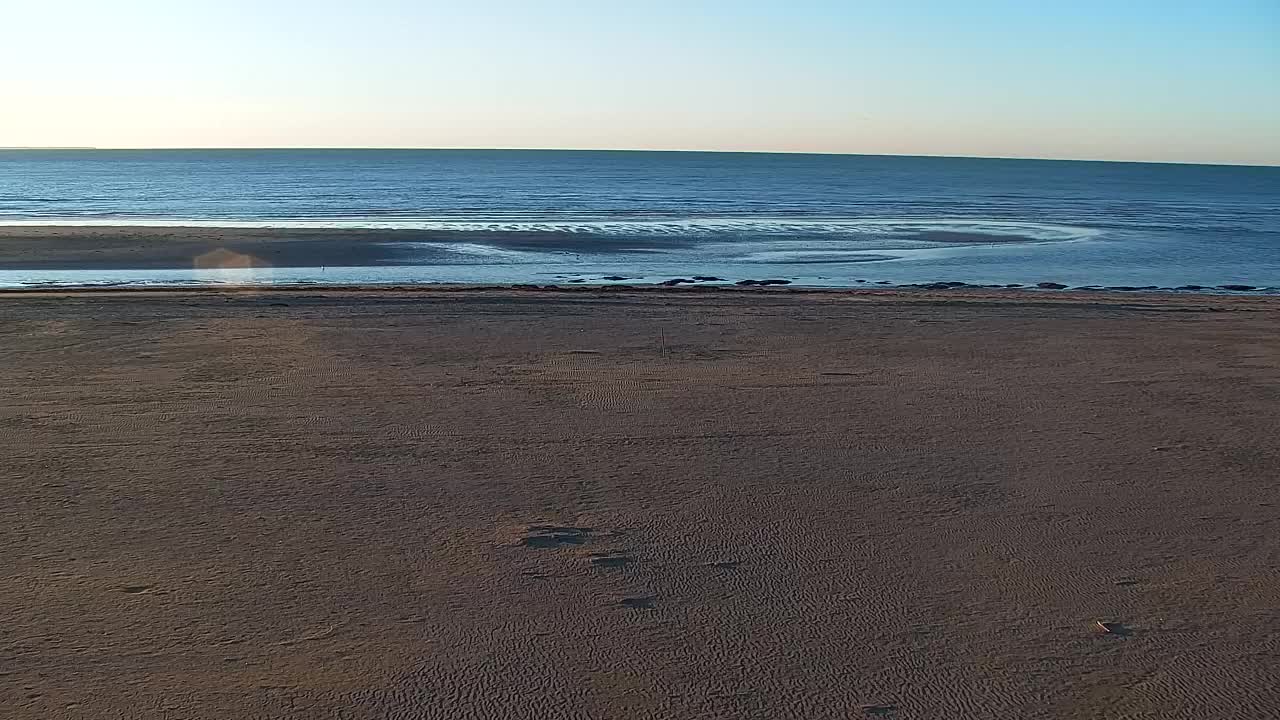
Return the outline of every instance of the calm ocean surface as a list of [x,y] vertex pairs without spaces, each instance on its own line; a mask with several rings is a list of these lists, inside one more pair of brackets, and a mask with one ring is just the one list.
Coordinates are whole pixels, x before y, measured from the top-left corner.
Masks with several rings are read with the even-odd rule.
[[706,274],[727,279],[784,278],[797,284],[842,286],[868,282],[1060,283],[1109,286],[1248,285],[1280,289],[1280,168],[912,157],[572,151],[229,150],[213,151],[16,151],[0,151],[0,225],[165,225],[169,226],[410,228],[441,232],[439,241],[404,246],[395,262],[372,268],[278,268],[235,277],[198,276],[192,271],[44,271],[0,269],[0,285],[60,283],[308,282],[564,282],[620,275],[635,283]]

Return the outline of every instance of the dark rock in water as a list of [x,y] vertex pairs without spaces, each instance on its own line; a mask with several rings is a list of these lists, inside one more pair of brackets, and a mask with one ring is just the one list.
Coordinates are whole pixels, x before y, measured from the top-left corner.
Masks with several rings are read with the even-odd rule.
[[1054,282],[1039,282],[1036,286],[1042,289],[1065,289],[1067,286],[1063,284]]
[[693,279],[696,282],[722,282],[725,280],[719,277],[709,276],[694,276]]
[[696,281],[684,278],[675,278],[664,281],[658,284],[663,286],[672,287],[684,283],[692,283]]
[[620,281],[630,279],[626,277],[614,275],[605,276],[601,279],[609,281]]
[[1196,291],[1208,289],[1204,286],[1194,285],[1186,285],[1175,288],[1175,290],[1181,290]]
[[855,283],[866,283],[867,281],[862,279],[859,279],[855,280]]
[[1255,286],[1232,284],[1222,285],[1218,286],[1219,289],[1231,291],[1250,291],[1258,289]]

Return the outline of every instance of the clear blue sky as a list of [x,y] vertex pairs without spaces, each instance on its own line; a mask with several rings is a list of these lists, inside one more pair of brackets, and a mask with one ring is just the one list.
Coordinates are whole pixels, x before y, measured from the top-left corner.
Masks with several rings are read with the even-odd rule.
[[656,148],[1054,157],[1280,164],[1280,0],[955,0],[448,0],[47,0],[6,4],[0,55],[0,145],[90,145],[108,147],[328,146]]

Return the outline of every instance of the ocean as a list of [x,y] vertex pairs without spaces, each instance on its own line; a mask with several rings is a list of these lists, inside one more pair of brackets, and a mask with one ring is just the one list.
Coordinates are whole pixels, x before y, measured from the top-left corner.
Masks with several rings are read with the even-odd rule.
[[169,269],[0,269],[0,285],[186,284],[215,282],[522,283],[658,283],[675,278],[780,279],[799,286],[854,287],[869,284],[962,283],[1130,287],[1245,286],[1280,292],[1280,168],[1036,160],[834,155],[602,151],[346,150],[0,150],[0,225],[72,225],[419,230],[414,243],[398,243],[392,260],[370,267],[279,267],[212,275],[181,267]]

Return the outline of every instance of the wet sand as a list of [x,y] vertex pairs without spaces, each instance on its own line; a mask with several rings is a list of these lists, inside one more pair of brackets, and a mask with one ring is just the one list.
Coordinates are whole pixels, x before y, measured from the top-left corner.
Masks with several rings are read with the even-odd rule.
[[[610,253],[664,250],[696,246],[698,237],[526,231],[521,232],[335,228],[330,229],[107,226],[0,226],[0,269],[93,270],[121,269],[146,270],[222,266],[230,253],[256,266],[291,267],[360,267],[458,262],[446,247],[451,243],[482,244],[505,250]],[[914,239],[965,245],[1005,244],[1032,241],[1029,237],[942,231],[919,232]],[[870,262],[892,256],[866,254],[865,259],[851,258],[846,254],[837,260],[819,260],[811,262]]]
[[683,247],[694,241],[687,238],[665,237],[634,238],[551,232],[525,232],[517,233],[431,230],[85,226],[0,226],[0,268],[15,270],[150,270],[224,266],[229,253],[240,257],[230,264],[248,261],[252,267],[363,267],[457,262],[445,247],[450,243],[478,243],[511,250],[546,250],[572,252],[602,252]]
[[985,293],[797,293],[772,289],[728,292],[323,291],[15,293],[0,295],[1,476],[0,705],[6,718],[51,718],[1258,718],[1280,713],[1280,337],[1277,299]]

